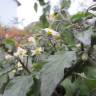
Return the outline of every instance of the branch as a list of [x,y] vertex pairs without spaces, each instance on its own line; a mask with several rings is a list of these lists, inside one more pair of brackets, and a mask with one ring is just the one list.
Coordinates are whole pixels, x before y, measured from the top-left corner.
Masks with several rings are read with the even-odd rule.
[[25,67],[27,66],[22,62],[20,58],[18,58],[20,57],[16,58],[21,64],[24,69],[25,69],[30,75],[31,73],[28,68],[29,67]]

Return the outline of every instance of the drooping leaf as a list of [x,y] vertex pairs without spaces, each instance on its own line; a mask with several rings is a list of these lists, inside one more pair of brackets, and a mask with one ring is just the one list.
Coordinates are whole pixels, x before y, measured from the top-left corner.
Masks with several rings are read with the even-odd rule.
[[85,45],[90,45],[91,43],[91,36],[93,33],[91,28],[89,29],[88,29],[82,32],[74,32],[74,35],[76,39]]
[[70,0],[62,0],[61,3],[61,8],[69,8],[70,4]]
[[49,62],[46,64],[45,65],[42,70],[41,73],[41,96],[50,96],[54,90],[57,85],[63,77],[64,75],[64,70],[66,67],[70,67],[72,62],[72,61],[76,59],[76,56],[74,51],[68,51],[64,52],[61,52],[53,56],[50,56],[48,60]]
[[36,2],[34,5],[34,9],[37,13],[38,8],[38,4]]
[[28,93],[27,92],[27,96],[39,96],[40,94],[40,88],[41,84],[40,79],[39,79],[35,76],[33,76],[33,83],[34,83],[31,87]]
[[95,6],[90,9],[90,10],[95,11],[96,11],[96,6]]
[[9,82],[8,86],[7,86],[3,96],[26,96],[26,94],[28,90],[33,83],[33,81],[32,76],[22,76],[24,77],[19,77],[15,78]]
[[48,22],[45,14],[43,14],[40,18],[41,23],[42,21],[42,26],[43,28],[47,28],[49,25],[49,23]]
[[50,10],[50,6],[51,7],[49,3],[47,3],[45,7],[43,9],[43,13],[47,13],[48,12],[49,14]]
[[45,5],[45,4],[44,0],[38,0],[41,6]]

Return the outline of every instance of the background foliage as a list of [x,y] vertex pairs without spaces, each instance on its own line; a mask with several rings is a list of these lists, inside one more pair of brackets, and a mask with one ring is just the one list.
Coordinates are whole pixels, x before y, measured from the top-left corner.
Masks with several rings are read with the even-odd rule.
[[[61,5],[61,9],[55,8],[54,9],[54,13],[50,15],[50,3],[43,0],[37,0],[43,8],[43,13],[39,21],[31,24],[23,30],[20,30],[14,27],[10,28],[3,27],[1,24],[0,29],[0,96],[95,96],[96,92],[96,69],[95,71],[96,63],[96,26],[95,15],[91,13],[89,13],[89,10],[93,10],[96,11],[96,6],[92,6],[85,11],[87,12],[80,12],[72,16],[69,15],[67,10],[70,4],[69,0],[62,0]],[[38,7],[37,1],[34,5],[34,9],[37,13]]]

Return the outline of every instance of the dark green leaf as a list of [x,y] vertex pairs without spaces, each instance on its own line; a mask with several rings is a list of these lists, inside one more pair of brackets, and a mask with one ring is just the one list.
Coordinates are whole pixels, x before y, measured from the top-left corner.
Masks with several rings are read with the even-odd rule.
[[91,10],[96,11],[96,6],[95,6],[90,9]]
[[96,79],[96,67],[88,67],[85,69],[85,73],[87,77],[87,78]]
[[34,5],[34,9],[37,13],[38,8],[38,4],[36,2]]
[[44,0],[38,0],[41,6],[45,5],[45,4]]
[[42,21],[42,26],[43,28],[47,28],[49,25],[49,23],[48,22],[45,14],[43,14],[40,18],[41,23]]
[[65,79],[62,83],[62,84],[64,87],[66,91],[66,95],[64,96],[73,96],[73,93],[74,95],[76,88],[77,90],[77,87],[75,83],[72,83],[70,79]]
[[46,5],[43,10],[43,13],[47,13],[48,12],[49,14],[50,10],[50,6],[51,7],[49,3],[47,4]]
[[70,4],[70,0],[62,0],[61,3],[61,8],[69,8]]
[[40,90],[41,84],[40,79],[39,79],[35,76],[33,76],[33,84],[30,89],[28,93],[27,92],[27,96],[39,96],[40,94]]

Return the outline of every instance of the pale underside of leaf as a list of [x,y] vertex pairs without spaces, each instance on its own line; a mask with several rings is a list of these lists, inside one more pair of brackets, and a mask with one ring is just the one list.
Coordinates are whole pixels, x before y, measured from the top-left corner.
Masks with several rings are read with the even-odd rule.
[[76,60],[76,55],[74,51],[65,51],[67,52],[62,52],[53,56],[49,57],[49,60],[48,58],[49,63],[45,64],[45,65],[41,72],[41,96],[51,96],[52,93],[57,85],[63,77],[64,75],[64,69],[70,67],[73,60]]
[[[6,89],[3,96],[26,96],[26,94],[28,90],[32,84],[33,83],[32,76],[22,76],[24,77],[20,77],[14,78],[11,82],[10,80],[10,84],[14,84],[11,86],[9,84],[9,88],[6,88]],[[8,87],[8,86],[7,85],[7,87]]]
[[76,39],[85,45],[90,45],[91,43],[91,36],[93,33],[91,28],[88,30],[86,30],[82,32],[77,32],[74,34]]

